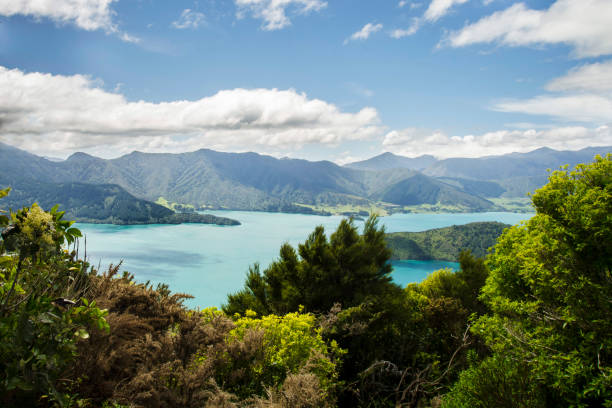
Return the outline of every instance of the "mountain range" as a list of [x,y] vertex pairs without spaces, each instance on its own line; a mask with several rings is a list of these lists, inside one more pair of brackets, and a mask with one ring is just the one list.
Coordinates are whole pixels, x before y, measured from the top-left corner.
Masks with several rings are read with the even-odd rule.
[[[601,147],[590,147],[575,151],[559,151],[544,147],[525,153],[512,153],[504,155],[482,157],[478,158],[452,158],[440,160],[428,155],[410,158],[395,155],[391,153],[384,153],[364,161],[349,163],[344,167],[376,171],[392,169],[416,169],[422,171],[426,175],[436,178],[461,188],[467,192],[485,197],[524,197],[526,193],[531,192],[546,183],[549,169],[555,170],[567,163],[571,168],[580,163],[591,162],[596,154],[604,155],[612,151],[612,145]],[[475,184],[474,181],[486,181],[486,184]]]
[[311,161],[295,159],[279,159],[254,153],[226,153],[205,149],[181,154],[133,152],[115,159],[108,160],[77,152],[64,161],[52,161],[13,147],[0,143],[0,186],[12,185],[27,200],[39,200],[47,186],[77,183],[118,188],[137,200],[177,204],[195,209],[224,209],[315,213],[381,209],[391,212],[413,210],[419,206],[429,210],[464,211],[482,211],[503,209],[494,199],[501,197],[524,197],[526,193],[544,184],[547,176],[545,169],[591,161],[594,155],[610,152],[610,147],[589,148],[578,151],[561,152],[550,149],[541,149],[528,153],[470,159],[453,159],[439,160],[429,155],[413,159],[386,153],[366,161],[340,166],[328,161]]

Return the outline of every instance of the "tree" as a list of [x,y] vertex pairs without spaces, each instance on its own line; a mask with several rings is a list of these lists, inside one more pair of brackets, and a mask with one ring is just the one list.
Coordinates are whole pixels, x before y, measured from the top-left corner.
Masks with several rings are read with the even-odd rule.
[[[565,168],[550,175],[548,184],[535,192],[532,199],[537,214],[526,223],[506,230],[499,240],[488,261],[491,273],[483,290],[482,299],[493,312],[478,320],[473,331],[482,336],[497,357],[493,361],[511,361],[517,375],[530,375],[529,387],[540,387],[545,406],[572,406],[579,407],[612,406],[612,155],[603,158],[598,155],[592,164],[580,164],[572,172]],[[487,370],[491,363],[484,362],[480,369]]]
[[309,312],[326,312],[336,303],[341,303],[345,307],[357,306],[367,298],[383,293],[392,285],[390,275],[392,269],[389,262],[391,254],[386,245],[383,227],[378,228],[376,216],[372,216],[365,222],[363,233],[359,234],[353,220],[343,220],[328,241],[323,226],[317,227],[304,243],[299,245],[297,251],[287,243],[280,248],[279,259],[261,273],[257,264],[248,273],[244,289],[234,294],[228,296],[228,302],[223,309],[227,314],[244,313],[248,308],[262,315],[273,313],[284,314],[297,311],[302,306]]

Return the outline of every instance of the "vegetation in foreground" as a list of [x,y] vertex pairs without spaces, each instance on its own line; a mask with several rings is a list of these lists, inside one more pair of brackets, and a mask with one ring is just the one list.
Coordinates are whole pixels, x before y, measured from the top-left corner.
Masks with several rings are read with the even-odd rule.
[[388,262],[391,254],[375,218],[369,218],[361,235],[351,221],[343,221],[329,238],[319,227],[297,249],[284,244],[277,261],[261,272],[256,265],[249,272],[243,290],[229,296],[223,309],[188,310],[181,303],[187,295],[171,294],[167,287],[135,283],[130,274],[119,275],[117,265],[100,274],[68,249],[80,233],[56,209],[46,212],[36,205],[0,217],[2,232],[0,267],[0,406],[295,407],[612,407],[612,217],[612,156],[569,170],[552,172],[548,184],[532,196],[536,215],[526,223],[505,230],[487,261],[462,252],[459,271],[438,270],[421,283],[402,288],[390,282]]

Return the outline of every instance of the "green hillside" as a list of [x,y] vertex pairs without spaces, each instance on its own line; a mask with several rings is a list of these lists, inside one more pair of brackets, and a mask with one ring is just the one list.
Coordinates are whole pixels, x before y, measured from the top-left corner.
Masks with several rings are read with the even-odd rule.
[[463,225],[459,225],[420,232],[405,232],[389,233],[385,236],[388,246],[392,251],[392,259],[399,260],[436,260],[457,261],[460,252],[464,250],[470,250],[475,257],[484,257],[488,249],[494,245],[497,239],[508,225],[496,222],[476,222]]
[[66,216],[78,222],[121,224],[147,224],[156,223],[165,224],[198,223],[226,225],[240,225],[238,221],[212,215],[190,214],[180,214],[160,205],[134,197],[119,186],[110,184],[60,183],[42,182],[24,178],[17,182],[9,183],[0,175],[0,185],[4,187],[11,186],[12,190],[10,195],[1,203],[4,208],[19,208],[37,202],[42,208],[49,209],[58,203],[60,210],[66,211]]

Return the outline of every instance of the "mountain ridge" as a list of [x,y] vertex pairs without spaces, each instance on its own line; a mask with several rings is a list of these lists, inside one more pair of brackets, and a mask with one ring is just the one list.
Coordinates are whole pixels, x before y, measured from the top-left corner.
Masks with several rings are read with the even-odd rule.
[[329,161],[313,161],[287,158],[280,159],[252,152],[242,153],[221,152],[205,149],[183,153],[146,153],[137,151],[112,159],[103,159],[78,151],[62,162],[54,162],[13,147],[0,143],[0,169],[5,185],[25,174],[40,182],[63,183],[116,184],[138,199],[154,202],[161,199],[171,203],[201,209],[220,209],[314,213],[320,214],[353,212],[450,211],[454,212],[503,210],[504,201],[509,197],[522,197],[545,183],[547,178],[546,168],[556,168],[560,165],[591,161],[595,153],[604,153],[611,148],[605,147],[588,148],[577,151],[558,151],[547,148],[530,152],[470,159],[460,158],[439,160],[427,155],[415,159],[405,158],[388,153],[382,157],[409,166],[415,166],[414,160],[420,159],[433,163],[421,171],[409,168],[390,168],[373,171],[337,165]]
[[313,162],[301,159],[280,159],[255,153],[226,153],[205,149],[181,154],[135,152],[110,160],[103,159],[83,153],[75,153],[63,162],[51,162],[28,153],[11,150],[10,156],[0,148],[0,158],[4,158],[0,170],[10,178],[11,174],[26,172],[28,163],[36,167],[34,175],[38,180],[55,183],[78,182],[97,184],[116,184],[140,199],[155,201],[162,197],[167,201],[202,208],[300,212],[311,213],[315,211],[306,207],[350,205],[367,207],[379,201],[389,201],[391,205],[402,207],[407,201],[405,195],[398,194],[399,185],[393,190],[394,184],[410,182],[415,191],[427,191],[431,194],[425,201],[414,195],[408,202],[412,204],[441,204],[466,210],[479,211],[495,208],[493,204],[479,197],[474,197],[453,186],[419,173],[419,177],[415,177],[412,171],[397,169],[374,175],[362,170],[344,168],[328,161]]

